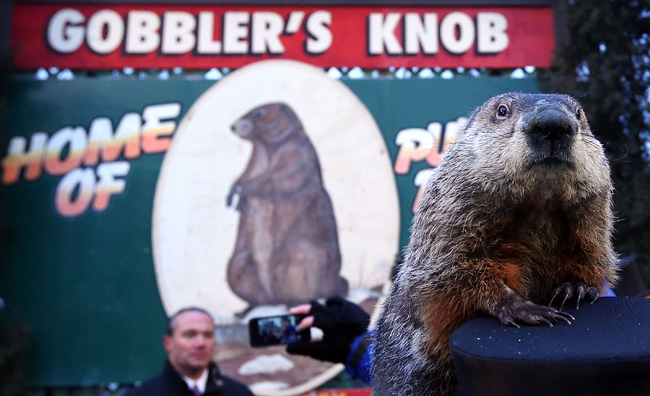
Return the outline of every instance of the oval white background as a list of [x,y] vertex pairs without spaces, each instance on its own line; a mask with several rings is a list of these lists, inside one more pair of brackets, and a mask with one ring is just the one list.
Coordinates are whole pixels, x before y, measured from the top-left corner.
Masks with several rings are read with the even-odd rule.
[[207,308],[221,325],[232,322],[234,313],[242,311],[248,305],[231,292],[226,280],[226,268],[234,248],[240,212],[226,205],[226,198],[232,185],[245,168],[251,154],[252,144],[236,136],[230,128],[235,121],[257,106],[272,102],[285,102],[295,111],[318,154],[325,187],[332,201],[337,224],[342,261],[341,275],[349,281],[351,293],[384,285],[398,249],[399,213],[397,190],[390,160],[385,143],[376,123],[367,109],[345,85],[328,77],[322,70],[300,62],[281,60],[270,60],[252,64],[229,75],[209,89],[194,103],[178,127],[162,165],[156,189],[152,223],[152,244],[157,282],[165,310],[169,314],[185,306],[198,305]]

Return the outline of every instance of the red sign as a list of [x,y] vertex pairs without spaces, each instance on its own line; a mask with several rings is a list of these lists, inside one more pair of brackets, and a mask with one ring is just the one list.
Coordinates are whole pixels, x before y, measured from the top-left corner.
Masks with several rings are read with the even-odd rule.
[[14,4],[11,43],[13,61],[18,68],[27,69],[52,66],[77,69],[108,69],[130,67],[139,69],[180,67],[192,69],[237,68],[258,60],[276,58],[297,60],[323,67],[348,67],[359,66],[363,68],[414,67],[473,67],[510,68],[526,66],[550,67],[554,43],[552,11],[550,7],[403,7],[339,6],[335,7],[297,6],[202,6],[98,5],[72,4],[68,6],[37,4]]

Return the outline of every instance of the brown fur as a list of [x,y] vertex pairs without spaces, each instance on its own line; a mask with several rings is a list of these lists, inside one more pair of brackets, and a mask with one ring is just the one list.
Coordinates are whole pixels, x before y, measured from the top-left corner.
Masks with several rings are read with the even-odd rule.
[[611,207],[612,186],[607,162],[601,144],[593,137],[581,108],[575,99],[565,96],[508,93],[491,99],[474,112],[463,135],[445,155],[429,181],[414,219],[405,261],[390,291],[377,327],[376,350],[373,373],[374,395],[456,395],[457,387],[448,345],[451,333],[466,321],[480,314],[490,314],[509,326],[518,323],[549,325],[557,321],[569,321],[570,317],[548,304],[556,294],[555,307],[565,298],[594,299],[605,286],[616,281],[616,259],[611,242],[613,218]]
[[341,261],[336,224],[332,204],[323,183],[317,154],[298,118],[290,107],[283,103],[273,103],[257,107],[245,115],[232,126],[233,131],[242,138],[252,142],[253,150],[246,169],[234,184],[228,198],[228,205],[232,204],[235,196],[239,196],[238,209],[241,213],[235,250],[228,264],[228,281],[232,291],[253,307],[258,305],[295,304],[336,294],[345,296],[348,291],[347,281],[340,275]]

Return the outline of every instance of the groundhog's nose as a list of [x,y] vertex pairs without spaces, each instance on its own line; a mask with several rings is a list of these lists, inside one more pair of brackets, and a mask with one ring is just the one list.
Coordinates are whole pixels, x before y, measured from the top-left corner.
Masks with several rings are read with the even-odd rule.
[[532,119],[530,124],[531,126],[530,133],[540,138],[551,141],[556,141],[560,140],[564,137],[569,137],[573,135],[577,132],[577,125],[567,115],[567,114],[560,109],[552,107],[543,109]]
[[254,128],[253,124],[250,120],[246,119],[241,119],[234,123],[231,127],[232,131],[236,134],[243,138],[248,138]]

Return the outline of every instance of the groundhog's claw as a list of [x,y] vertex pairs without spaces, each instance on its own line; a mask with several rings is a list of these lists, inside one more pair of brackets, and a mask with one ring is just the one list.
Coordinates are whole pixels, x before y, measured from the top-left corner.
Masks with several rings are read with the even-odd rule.
[[516,297],[505,300],[495,308],[497,318],[505,325],[519,326],[515,321],[520,321],[532,325],[544,324],[552,327],[555,322],[562,321],[570,325],[572,320],[576,319],[572,315],[558,310],[552,307],[548,307],[536,304],[521,297]]
[[241,186],[237,184],[234,184],[231,188],[226,200],[227,205],[229,208],[232,204],[233,200],[235,196],[236,195],[241,193]]
[[566,282],[557,287],[554,292],[548,306],[551,307],[554,301],[558,296],[562,295],[564,296],[559,308],[560,312],[563,308],[565,303],[575,295],[577,300],[576,305],[576,309],[579,309],[580,300],[587,299],[594,303],[599,296],[599,290],[595,287],[590,287],[581,282],[572,283]]
[[244,210],[246,203],[246,195],[243,191],[242,187],[239,183],[235,183],[232,187],[227,197],[226,203],[229,208],[232,204],[235,196],[238,196],[238,200],[236,208],[240,212]]

